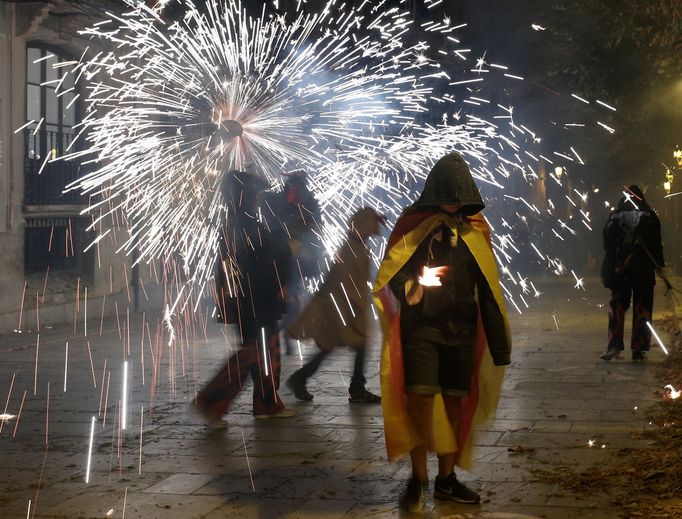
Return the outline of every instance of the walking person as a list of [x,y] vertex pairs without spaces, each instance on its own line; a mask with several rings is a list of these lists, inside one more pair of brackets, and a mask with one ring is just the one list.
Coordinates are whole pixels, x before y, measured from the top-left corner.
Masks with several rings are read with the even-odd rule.
[[608,343],[607,351],[600,355],[601,359],[608,361],[619,355],[624,349],[624,330],[625,314],[632,300],[633,307],[631,345],[633,361],[644,361],[651,345],[651,333],[647,324],[652,319],[655,279],[655,272],[665,266],[662,247],[660,222],[655,212],[648,204],[641,189],[636,185],[631,185],[624,191],[615,211],[611,213],[604,228],[603,235],[605,254],[601,271],[602,284],[611,290],[611,297],[609,302]]
[[293,353],[292,341],[286,329],[299,314],[307,296],[304,285],[304,276],[320,275],[318,260],[323,249],[316,232],[321,219],[320,207],[308,185],[308,179],[305,171],[299,170],[284,174],[284,188],[281,192],[273,193],[267,198],[264,210],[266,219],[276,238],[287,242],[292,252],[293,258],[290,269],[285,273],[287,289],[284,318],[282,323],[285,354],[289,355]]
[[290,265],[291,257],[287,244],[273,239],[267,229],[257,221],[259,195],[266,184],[257,174],[231,170],[223,179],[223,197],[228,207],[228,223],[221,236],[221,258],[233,258],[236,268],[223,267],[225,276],[218,284],[228,286],[229,297],[222,297],[225,316],[233,316],[242,342],[242,348],[229,358],[223,367],[197,395],[192,405],[212,428],[226,425],[222,418],[242,388],[249,373],[253,381],[253,413],[256,418],[283,417],[293,416],[295,412],[286,408],[278,393],[280,372],[279,320],[283,314],[285,288],[280,281]]
[[306,385],[307,381],[316,371],[322,362],[333,349],[343,346],[348,346],[355,350],[354,370],[348,390],[350,403],[380,403],[380,397],[368,391],[365,386],[366,380],[364,374],[371,296],[368,284],[370,277],[370,254],[367,241],[370,237],[379,234],[384,218],[372,208],[364,207],[355,212],[350,221],[350,228],[344,243],[336,253],[334,262],[321,287],[287,331],[297,339],[313,338],[320,349],[305,365],[290,376],[286,383],[298,400],[308,401],[314,399]]
[[435,452],[438,457],[438,472],[434,485],[434,498],[464,503],[480,503],[479,495],[457,480],[454,468],[470,469],[472,464],[472,425],[494,415],[505,366],[510,363],[511,340],[495,261],[491,246],[488,226],[480,213],[484,204],[465,162],[460,155],[453,153],[440,158],[429,174],[420,198],[401,214],[391,235],[374,287],[384,337],[381,362],[381,387],[386,443],[389,460],[395,460],[410,454],[413,474],[400,498],[400,507],[415,513],[422,509],[427,483],[427,451]]

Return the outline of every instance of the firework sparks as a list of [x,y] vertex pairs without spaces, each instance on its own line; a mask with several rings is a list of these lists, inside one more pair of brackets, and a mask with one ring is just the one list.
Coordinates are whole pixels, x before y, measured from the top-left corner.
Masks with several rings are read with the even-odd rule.
[[653,336],[654,336],[657,342],[665,354],[668,355],[668,351],[667,349],[658,335],[654,329],[650,322],[647,321],[646,323]]
[[669,390],[668,394],[669,398],[674,400],[678,398],[682,395],[682,390],[677,390],[671,385],[669,384],[665,386],[665,389]]
[[122,395],[121,418],[121,429],[124,430],[127,428],[127,419],[128,397],[128,361],[124,361],[123,368],[123,384]]
[[[340,0],[330,0],[321,13],[307,12],[302,3],[285,15],[272,15],[265,7],[258,17],[251,16],[239,2],[177,0],[184,13],[182,21],[163,20],[163,2],[152,8],[139,1],[125,0],[130,11],[120,16],[114,14],[81,33],[114,51],[89,52],[62,70],[86,86],[82,101],[87,110],[76,139],[87,140],[84,149],[44,160],[84,160],[91,164],[90,172],[67,188],[90,196],[91,229],[99,233],[90,246],[113,234],[101,224],[109,217],[128,225],[128,236],[117,250],[133,257],[134,264],[178,257],[185,277],[166,307],[165,321],[169,344],[182,339],[174,331],[175,314],[192,302],[196,312],[201,298],[192,296],[194,286],[203,291],[211,278],[220,239],[219,230],[229,216],[219,189],[223,172],[232,169],[257,169],[277,190],[284,171],[300,167],[314,172],[309,184],[324,213],[318,230],[328,256],[337,248],[344,235],[342,223],[358,205],[373,205],[392,217],[408,201],[436,159],[455,150],[468,160],[474,177],[487,189],[502,190],[512,174],[519,174],[528,182],[536,182],[538,157],[552,165],[543,154],[538,133],[516,119],[514,106],[493,105],[490,97],[480,92],[486,76],[524,80],[500,63],[488,63],[485,52],[458,76],[445,70],[434,54],[471,60],[471,49],[458,48],[459,40],[450,33],[467,25],[454,25],[448,18],[422,24],[424,30],[441,34],[449,47],[433,50],[425,43],[409,44],[405,37],[413,22],[407,10],[378,8],[368,1],[356,8]],[[512,261],[508,247],[521,254],[511,241],[496,237],[501,260]],[[434,105],[440,107],[443,123],[435,126],[423,121]],[[566,272],[558,259],[541,258],[558,276]],[[582,164],[582,157],[570,146],[571,154],[554,152],[559,157]],[[461,86],[464,95],[436,94],[445,86]],[[87,335],[87,293],[83,333]],[[538,216],[539,209],[520,198]],[[534,30],[546,29],[533,23]]]
[[250,480],[252,489],[255,493],[255,486],[250,462],[248,454],[248,452],[243,431],[244,430],[240,428],[244,449]]
[[91,419],[91,425],[89,439],[87,459],[86,473],[85,478],[85,483],[87,484],[89,483],[91,466],[92,454],[93,445],[94,441],[94,434],[96,417],[95,419],[94,415]]
[[578,277],[573,270],[571,270],[571,274],[572,274],[574,278],[576,283],[575,282],[574,288],[579,289],[585,290],[583,278],[578,278]]

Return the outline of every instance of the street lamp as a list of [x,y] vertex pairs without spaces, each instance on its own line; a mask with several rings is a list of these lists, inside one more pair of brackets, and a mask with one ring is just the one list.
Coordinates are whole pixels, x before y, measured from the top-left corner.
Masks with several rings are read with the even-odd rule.
[[[668,196],[671,192],[674,180],[674,173],[670,168],[666,167],[665,180],[663,184],[664,190]],[[673,153],[673,156],[677,164],[677,168],[678,170],[682,168],[682,150],[677,146]]]
[[666,168],[665,179],[663,186],[667,196],[668,195],[669,195],[672,189],[672,187],[674,179],[674,175],[670,169]]
[[554,171],[556,178],[560,180],[562,175],[564,172],[564,170],[562,166],[556,166],[554,169]]

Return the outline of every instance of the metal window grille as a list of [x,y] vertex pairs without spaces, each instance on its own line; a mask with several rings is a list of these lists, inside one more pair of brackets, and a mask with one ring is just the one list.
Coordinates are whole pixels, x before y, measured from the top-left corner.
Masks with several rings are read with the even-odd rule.
[[80,172],[80,166],[77,160],[48,162],[43,166],[47,153],[54,157],[59,156],[64,153],[73,140],[73,135],[62,133],[46,131],[39,131],[35,133],[31,130],[25,130],[24,177],[24,203],[30,205],[61,204],[84,204],[83,196],[77,191],[63,193],[64,188],[70,183],[78,179]]
[[91,260],[88,255],[82,253],[86,244],[86,234],[87,220],[82,218],[54,217],[42,217],[40,218],[27,218],[25,227],[24,252],[24,266],[26,274],[45,272],[49,266],[51,272],[68,272],[77,273],[82,276],[89,273]]

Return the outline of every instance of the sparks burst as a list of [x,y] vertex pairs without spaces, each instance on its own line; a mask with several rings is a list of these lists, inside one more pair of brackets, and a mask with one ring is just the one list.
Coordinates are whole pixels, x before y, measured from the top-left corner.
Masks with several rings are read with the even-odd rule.
[[[265,7],[258,18],[248,14],[239,1],[210,0],[196,6],[192,0],[176,0],[185,14],[180,21],[167,22],[162,9],[127,0],[129,11],[83,31],[93,43],[70,71],[85,84],[86,114],[78,136],[86,141],[85,150],[45,160],[84,160],[91,170],[67,189],[80,190],[92,198],[88,210],[95,230],[111,214],[124,214],[130,234],[120,250],[139,250],[139,260],[181,258],[191,287],[204,287],[211,276],[218,243],[218,228],[226,216],[218,188],[223,171],[255,166],[276,189],[283,171],[302,167],[311,172],[311,186],[325,213],[319,232],[330,252],[340,243],[348,214],[362,202],[394,215],[411,198],[433,162],[448,151],[458,151],[469,161],[474,176],[492,188],[502,189],[506,179],[515,174],[532,181],[539,164],[553,162],[535,149],[541,140],[529,128],[514,120],[513,107],[495,106],[481,95],[482,72],[496,72],[521,81],[504,66],[487,63],[484,56],[460,78],[453,79],[428,53],[427,43],[407,43],[414,23],[406,11],[367,1],[356,9],[341,0],[330,0],[320,12],[268,13]],[[427,22],[417,29],[440,34],[450,47],[448,59],[466,61],[469,50],[457,48],[454,32],[462,28],[448,20]],[[520,252],[502,222],[492,222],[497,232],[495,248],[502,265]],[[530,293],[522,276],[502,268],[521,293]],[[562,262],[532,247],[554,271],[565,272]],[[560,239],[570,228],[557,218],[553,230]],[[424,114],[436,112],[440,125],[425,124]],[[540,214],[539,208],[521,199],[532,214]],[[583,223],[589,228],[589,215],[583,211]],[[505,291],[515,305],[512,291]]]

